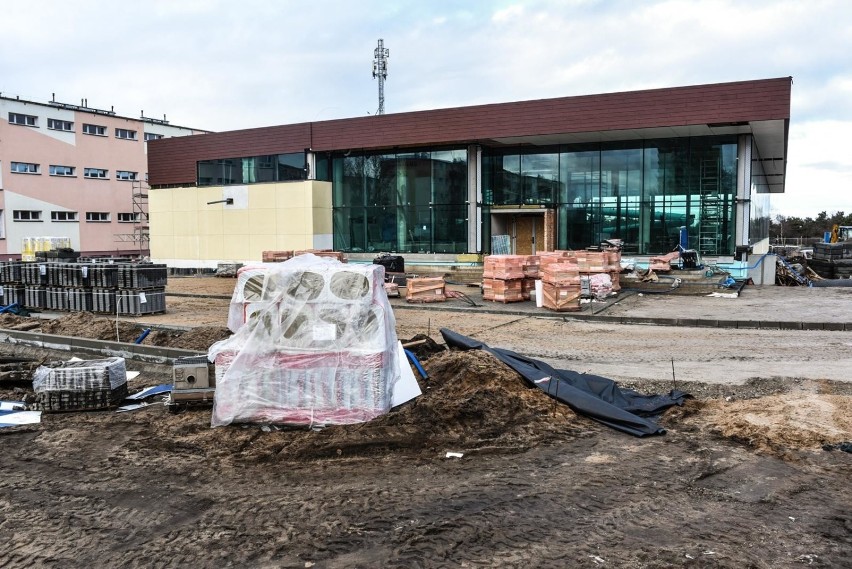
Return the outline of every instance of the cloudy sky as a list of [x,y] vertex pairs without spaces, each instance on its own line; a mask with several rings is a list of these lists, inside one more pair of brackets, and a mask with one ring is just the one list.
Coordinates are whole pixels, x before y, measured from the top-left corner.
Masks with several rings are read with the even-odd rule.
[[331,1],[109,0],[0,0],[0,93],[34,100],[78,103],[84,97],[92,107],[110,108],[126,116],[166,116],[172,124],[222,130],[367,115],[377,110],[377,83],[371,76],[373,50],[379,37],[390,51],[385,112],[393,112],[651,88],[789,76],[794,78],[786,195],[773,199],[773,211],[785,215],[814,216],[821,211],[852,211],[852,3],[848,0],[749,1],[705,0],[527,0]]

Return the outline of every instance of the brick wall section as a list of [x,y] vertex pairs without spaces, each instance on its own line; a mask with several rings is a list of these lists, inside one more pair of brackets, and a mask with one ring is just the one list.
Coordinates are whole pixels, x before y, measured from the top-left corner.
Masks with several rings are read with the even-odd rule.
[[494,138],[634,129],[697,124],[789,119],[792,78],[771,79],[506,103],[403,113],[269,127],[155,141],[149,144],[149,177],[152,185],[193,183],[195,179],[195,164],[197,160],[294,152],[309,148],[316,151],[373,149],[411,146],[486,142]]

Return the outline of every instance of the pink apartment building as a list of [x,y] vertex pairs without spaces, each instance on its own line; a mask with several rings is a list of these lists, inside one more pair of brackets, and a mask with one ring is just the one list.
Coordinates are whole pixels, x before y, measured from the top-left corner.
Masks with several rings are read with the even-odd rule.
[[72,247],[86,256],[148,254],[147,225],[147,140],[197,134],[205,131],[170,125],[167,121],[144,117],[134,118],[120,116],[111,111],[89,108],[84,104],[42,103],[0,96],[0,259],[20,258],[25,237],[63,237],[69,239]]

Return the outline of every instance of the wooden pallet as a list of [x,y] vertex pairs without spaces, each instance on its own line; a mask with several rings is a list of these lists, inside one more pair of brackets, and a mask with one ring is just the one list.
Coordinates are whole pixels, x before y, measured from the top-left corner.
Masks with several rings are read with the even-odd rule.
[[551,283],[543,282],[543,298],[542,303],[543,307],[559,312],[574,311],[580,310],[580,289],[579,285],[558,285]]
[[407,279],[406,288],[406,299],[408,303],[425,302],[442,302],[446,301],[445,290],[445,283],[442,277],[421,277]]

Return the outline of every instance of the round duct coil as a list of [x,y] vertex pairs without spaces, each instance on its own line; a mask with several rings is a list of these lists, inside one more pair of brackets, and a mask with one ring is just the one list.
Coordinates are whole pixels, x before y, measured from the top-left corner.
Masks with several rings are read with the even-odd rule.
[[332,294],[337,297],[346,300],[355,300],[360,299],[369,294],[370,286],[368,279],[365,275],[350,271],[341,271],[332,275],[330,285],[330,289]]

